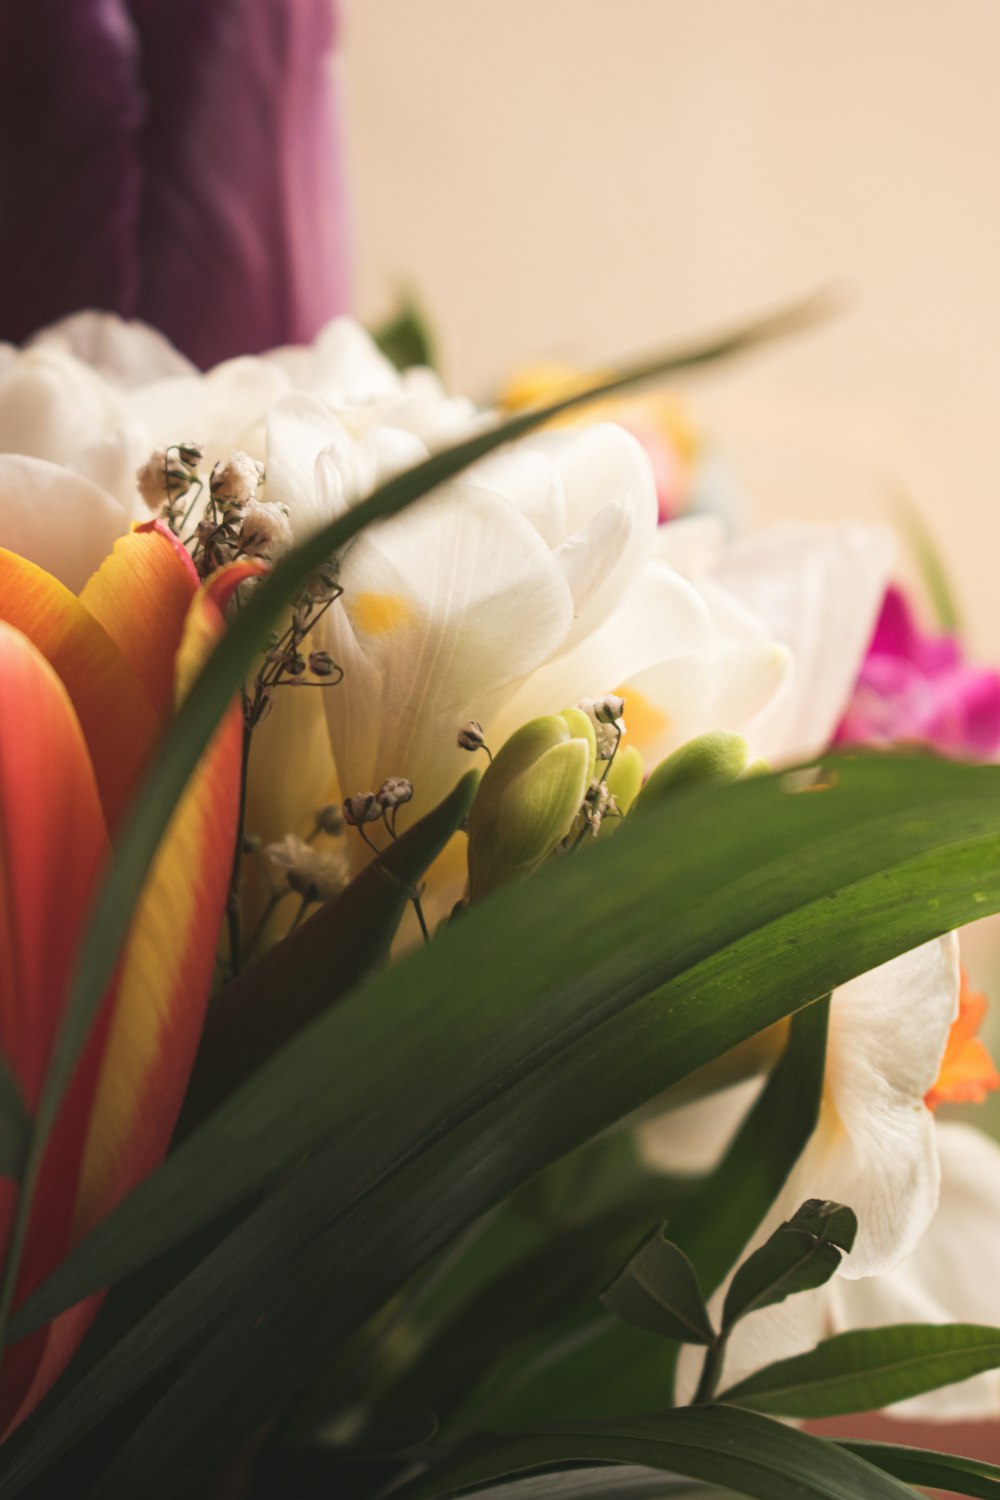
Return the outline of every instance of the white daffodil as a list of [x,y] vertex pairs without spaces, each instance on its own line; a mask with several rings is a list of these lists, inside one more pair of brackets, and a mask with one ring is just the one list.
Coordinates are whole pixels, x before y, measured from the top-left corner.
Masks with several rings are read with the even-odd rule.
[[[860,1225],[854,1249],[829,1285],[746,1317],[734,1330],[727,1351],[723,1383],[729,1385],[769,1362],[806,1351],[824,1336],[850,1328],[917,1319],[943,1321],[956,1316],[984,1322],[985,1273],[951,1286],[945,1266],[981,1257],[1000,1234],[990,1195],[1000,1183],[1000,1151],[975,1133],[938,1125],[926,1101],[947,1091],[948,1080],[972,1076],[965,1058],[971,1043],[961,1019],[957,937],[952,933],[889,962],[835,990],[831,1000],[824,1084],[818,1125],[752,1243],[759,1244],[808,1197],[829,1198],[852,1206]],[[639,1128],[646,1160],[661,1170],[705,1169],[725,1146],[755,1090],[751,1084],[682,1108]],[[681,1357],[681,1393],[688,1397],[697,1377],[698,1355],[689,1350]],[[972,1064],[982,1079],[993,1070],[980,1048]],[[975,1400],[992,1386],[985,1380],[967,1383]],[[966,1161],[962,1154],[971,1134],[977,1149]],[[954,1235],[975,1238],[962,1249]],[[987,1243],[977,1232],[987,1225]]]

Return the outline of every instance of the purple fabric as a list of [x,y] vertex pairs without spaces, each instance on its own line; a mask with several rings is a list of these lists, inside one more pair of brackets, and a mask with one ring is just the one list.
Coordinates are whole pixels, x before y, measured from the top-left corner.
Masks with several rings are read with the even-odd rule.
[[836,743],[877,745],[922,743],[959,758],[992,759],[1000,750],[1000,674],[993,670],[971,666],[963,661],[960,643],[953,635],[923,635],[917,627],[902,591],[889,588],[849,705],[835,736]]
[[0,138],[0,338],[20,340],[42,325],[81,307],[96,306],[149,320],[202,367],[231,355],[310,339],[321,324],[348,304],[344,200],[334,67],[335,0],[8,0],[0,16],[0,87],[4,101]]

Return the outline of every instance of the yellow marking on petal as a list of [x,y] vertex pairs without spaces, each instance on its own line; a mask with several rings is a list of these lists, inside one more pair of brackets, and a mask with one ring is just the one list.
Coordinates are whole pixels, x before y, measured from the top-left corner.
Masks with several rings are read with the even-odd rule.
[[346,602],[349,616],[355,629],[369,635],[384,636],[409,624],[413,616],[413,610],[408,600],[400,594],[384,594],[373,592],[361,592]]
[[637,689],[626,684],[613,690],[616,694],[625,699],[624,719],[629,742],[640,750],[653,744],[670,728],[670,718]]

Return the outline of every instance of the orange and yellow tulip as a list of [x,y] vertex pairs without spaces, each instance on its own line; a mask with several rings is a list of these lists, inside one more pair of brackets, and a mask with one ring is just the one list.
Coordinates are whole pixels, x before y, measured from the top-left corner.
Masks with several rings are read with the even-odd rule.
[[[235,562],[202,585],[186,552],[162,523],[153,522],[124,536],[78,597],[43,570],[12,552],[0,550],[0,1049],[30,1117],[37,1104],[85,923],[118,826],[176,702],[223,626],[223,609],[238,582],[263,570],[258,562]],[[32,1205],[15,1293],[15,1305],[29,1295],[89,1229],[163,1159],[174,1127],[200,1034],[229,880],[238,813],[241,718],[234,705],[178,805],[138,903],[116,973],[51,1133]],[[79,1305],[6,1351],[0,1371],[0,1435],[22,1421],[63,1369],[97,1309],[99,1296]],[[0,1181],[0,1250],[9,1238],[18,1185]]]

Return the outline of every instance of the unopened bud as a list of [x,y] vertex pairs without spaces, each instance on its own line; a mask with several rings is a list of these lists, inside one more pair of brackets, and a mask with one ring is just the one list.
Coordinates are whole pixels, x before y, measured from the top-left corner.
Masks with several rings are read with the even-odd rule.
[[374,792],[353,794],[346,799],[343,804],[343,814],[345,822],[350,826],[357,827],[369,822],[377,821],[382,816],[382,809]]
[[242,844],[242,850],[244,854],[251,855],[258,853],[261,849],[262,841],[259,835],[251,833],[243,835]]
[[306,662],[304,657],[300,654],[296,652],[289,655],[284,659],[283,666],[285,671],[291,676],[296,677],[303,675],[306,669]]
[[609,693],[602,698],[594,701],[593,707],[595,717],[599,723],[610,725],[614,724],[622,717],[625,705],[624,697]]
[[204,461],[204,447],[199,443],[189,441],[177,444],[177,452],[181,462],[189,469],[194,470]]
[[341,808],[338,804],[330,803],[319,809],[316,815],[316,822],[318,830],[332,836],[340,835],[343,831],[345,819]]
[[457,736],[458,747],[467,751],[475,751],[483,747],[485,743],[485,738],[482,726],[476,721],[470,720],[459,729]]
[[308,659],[308,664],[310,672],[319,677],[330,677],[338,670],[337,665],[330,653],[324,650],[320,650],[311,652]]
[[407,778],[390,777],[385,780],[376,795],[376,800],[381,807],[387,810],[393,809],[410,801],[413,796],[413,785]]

